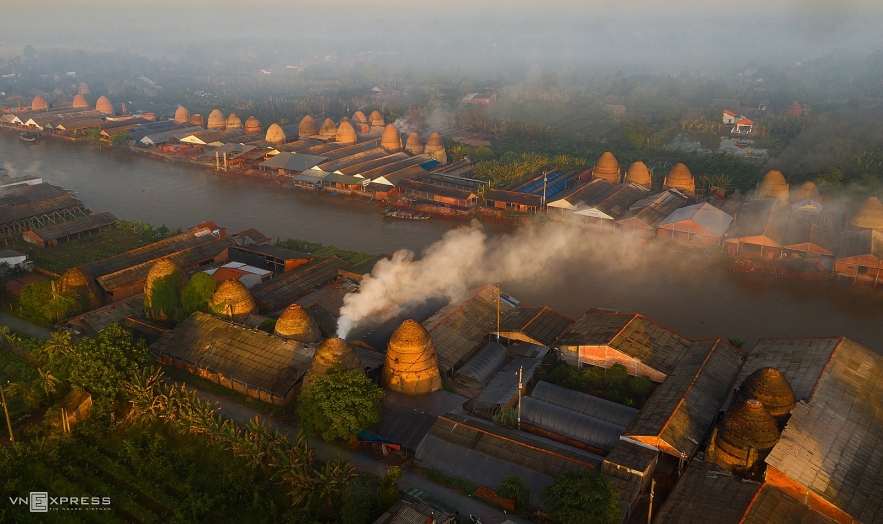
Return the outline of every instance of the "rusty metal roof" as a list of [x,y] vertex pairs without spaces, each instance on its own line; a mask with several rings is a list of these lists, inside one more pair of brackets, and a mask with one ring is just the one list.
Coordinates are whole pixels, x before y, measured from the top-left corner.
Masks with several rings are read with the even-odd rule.
[[656,437],[668,446],[661,449],[669,453],[675,452],[690,457],[697,451],[706,434],[716,419],[719,410],[731,391],[736,377],[743,363],[744,353],[724,341],[718,339],[694,342],[686,348],[681,359],[660,386],[656,389],[625,432],[625,436]]
[[88,231],[92,229],[116,224],[117,220],[109,211],[95,214],[88,215],[45,227],[32,230],[30,234],[35,235],[45,241],[53,240],[75,234]]
[[252,289],[253,295],[267,310],[274,311],[286,306],[322,285],[337,278],[339,269],[351,267],[348,263],[335,256],[318,258],[260,284]]

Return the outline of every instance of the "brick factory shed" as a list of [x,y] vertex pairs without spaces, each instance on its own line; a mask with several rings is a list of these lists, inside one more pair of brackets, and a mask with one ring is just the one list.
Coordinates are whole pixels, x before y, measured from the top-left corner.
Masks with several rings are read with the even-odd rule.
[[656,235],[661,238],[671,239],[682,243],[720,245],[734,218],[721,210],[707,203],[703,203],[677,209],[658,224]]
[[293,398],[296,384],[310,367],[314,350],[298,343],[286,340],[265,332],[236,325],[203,313],[197,312],[151,345],[152,350],[159,361],[246,395],[279,406],[284,406]]
[[69,220],[45,227],[24,232],[22,236],[24,241],[41,247],[53,246],[57,244],[79,239],[85,236],[113,229],[118,219],[108,212],[103,212]]

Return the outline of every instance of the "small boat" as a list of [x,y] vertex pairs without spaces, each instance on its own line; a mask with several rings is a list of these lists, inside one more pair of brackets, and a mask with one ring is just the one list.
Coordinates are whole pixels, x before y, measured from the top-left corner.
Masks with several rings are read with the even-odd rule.
[[19,138],[24,141],[29,142],[36,142],[38,138],[39,135],[37,133],[29,132],[24,132],[19,135]]
[[330,196],[337,196],[341,195],[337,192],[333,191],[326,191],[326,194]]
[[424,213],[420,213],[406,210],[402,210],[394,208],[383,208],[382,211],[383,215],[388,217],[408,219],[421,220],[425,220],[430,218],[430,215]]

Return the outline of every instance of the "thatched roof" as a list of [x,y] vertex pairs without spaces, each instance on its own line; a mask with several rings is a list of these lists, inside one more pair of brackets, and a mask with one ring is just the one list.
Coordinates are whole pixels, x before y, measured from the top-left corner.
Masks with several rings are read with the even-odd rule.
[[327,117],[319,130],[319,135],[325,137],[332,137],[336,135],[337,127],[333,120]]
[[226,123],[226,129],[242,129],[242,121],[235,113],[231,113],[227,118]]
[[815,183],[811,181],[805,181],[800,187],[798,191],[796,200],[799,202],[805,200],[820,201],[820,197],[819,190]]
[[406,143],[405,148],[408,152],[415,154],[422,154],[424,151],[424,149],[419,136],[415,131],[408,136]]
[[299,123],[298,132],[299,136],[313,136],[319,134],[319,128],[317,123],[314,118],[310,115],[306,115]]
[[371,112],[368,118],[371,126],[384,126],[385,122],[384,118],[380,112],[375,110]]
[[182,287],[185,279],[183,269],[176,263],[168,259],[159,259],[150,270],[147,276],[144,287],[145,301],[145,308],[147,316],[154,320],[169,320],[172,311],[154,311],[154,296],[157,290],[157,286],[158,282],[172,275],[176,275],[179,280]]
[[425,394],[441,389],[441,381],[435,349],[428,332],[418,323],[411,319],[403,321],[401,326],[394,331],[388,345],[383,373],[383,379],[385,386],[392,390],[414,396]]
[[602,179],[612,184],[620,184],[620,168],[617,160],[611,152],[604,152],[599,158],[596,163],[593,170],[593,177]]
[[176,111],[174,118],[177,123],[181,124],[185,124],[189,122],[191,118],[190,112],[183,106],[179,106]]
[[279,405],[283,404],[286,396],[309,367],[313,350],[295,342],[284,340],[267,333],[238,326],[202,313],[197,312],[151,345],[151,349],[162,358],[168,356],[185,362],[202,376],[252,396],[258,396],[263,400]]
[[651,188],[652,182],[650,173],[646,165],[641,161],[635,161],[629,168],[625,178],[625,182],[637,184],[649,189]]
[[292,304],[284,311],[275,324],[274,333],[278,336],[303,343],[315,343],[321,341],[321,334],[316,322],[308,312],[303,307],[298,304]]
[[261,122],[256,117],[252,115],[245,121],[245,129],[246,133],[252,134],[256,133],[260,133],[262,129]]
[[230,279],[222,283],[217,289],[210,302],[210,308],[216,314],[225,318],[240,322],[244,320],[250,315],[255,312],[257,308],[254,299],[249,291],[242,283],[237,280]]
[[90,107],[88,102],[85,97],[81,93],[74,96],[72,104],[72,108],[79,109],[87,109]]
[[48,102],[42,96],[38,95],[33,98],[31,106],[31,111],[43,111],[48,110]]
[[689,169],[682,163],[677,163],[671,170],[665,178],[664,183],[664,188],[667,189],[672,188],[681,190],[691,194],[695,191],[695,181]]
[[309,370],[303,379],[303,388],[308,388],[315,376],[326,374],[334,365],[340,365],[346,368],[361,368],[361,360],[352,345],[340,338],[335,337],[331,337],[322,342],[316,350]]
[[342,121],[336,132],[336,140],[343,144],[352,144],[357,142],[357,137],[355,129],[349,121]]
[[362,111],[356,111],[353,116],[353,120],[359,123],[368,123],[368,119]]
[[716,465],[724,469],[749,469],[766,457],[778,441],[779,433],[776,421],[759,400],[750,399],[733,404],[725,413],[721,426],[712,444],[714,449],[710,454]]
[[868,197],[862,204],[854,216],[851,222],[853,226],[865,229],[883,229],[883,205],[877,197]]
[[214,109],[209,113],[207,121],[207,127],[211,128],[226,129],[226,120],[222,112],[218,109]]
[[276,144],[284,143],[286,140],[286,136],[282,128],[276,123],[272,123],[268,129],[265,137],[266,141],[271,143]]
[[113,114],[115,111],[112,102],[105,96],[101,96],[96,102],[96,110],[102,113],[109,114]]
[[795,398],[793,389],[785,376],[777,369],[770,367],[763,367],[750,374],[743,382],[739,390],[739,396],[743,401],[752,398],[760,401],[771,415],[777,419],[788,416],[795,405]]
[[770,170],[762,177],[758,185],[755,196],[762,198],[775,198],[787,201],[789,186],[782,173],[777,170]]

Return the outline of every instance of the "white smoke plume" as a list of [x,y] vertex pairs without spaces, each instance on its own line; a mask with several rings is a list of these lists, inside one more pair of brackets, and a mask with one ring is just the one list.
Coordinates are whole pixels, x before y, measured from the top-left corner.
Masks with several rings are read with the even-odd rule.
[[361,283],[359,291],[345,296],[338,323],[338,337],[345,338],[354,328],[378,325],[413,307],[434,299],[452,299],[468,289],[490,283],[534,280],[554,263],[571,262],[591,256],[598,257],[600,250],[606,260],[613,261],[618,269],[634,265],[640,251],[629,237],[619,237],[615,240],[605,235],[560,223],[527,226],[519,228],[509,234],[489,238],[477,221],[468,226],[449,231],[442,239],[426,248],[419,259],[411,250],[401,249],[390,258],[379,261]]

